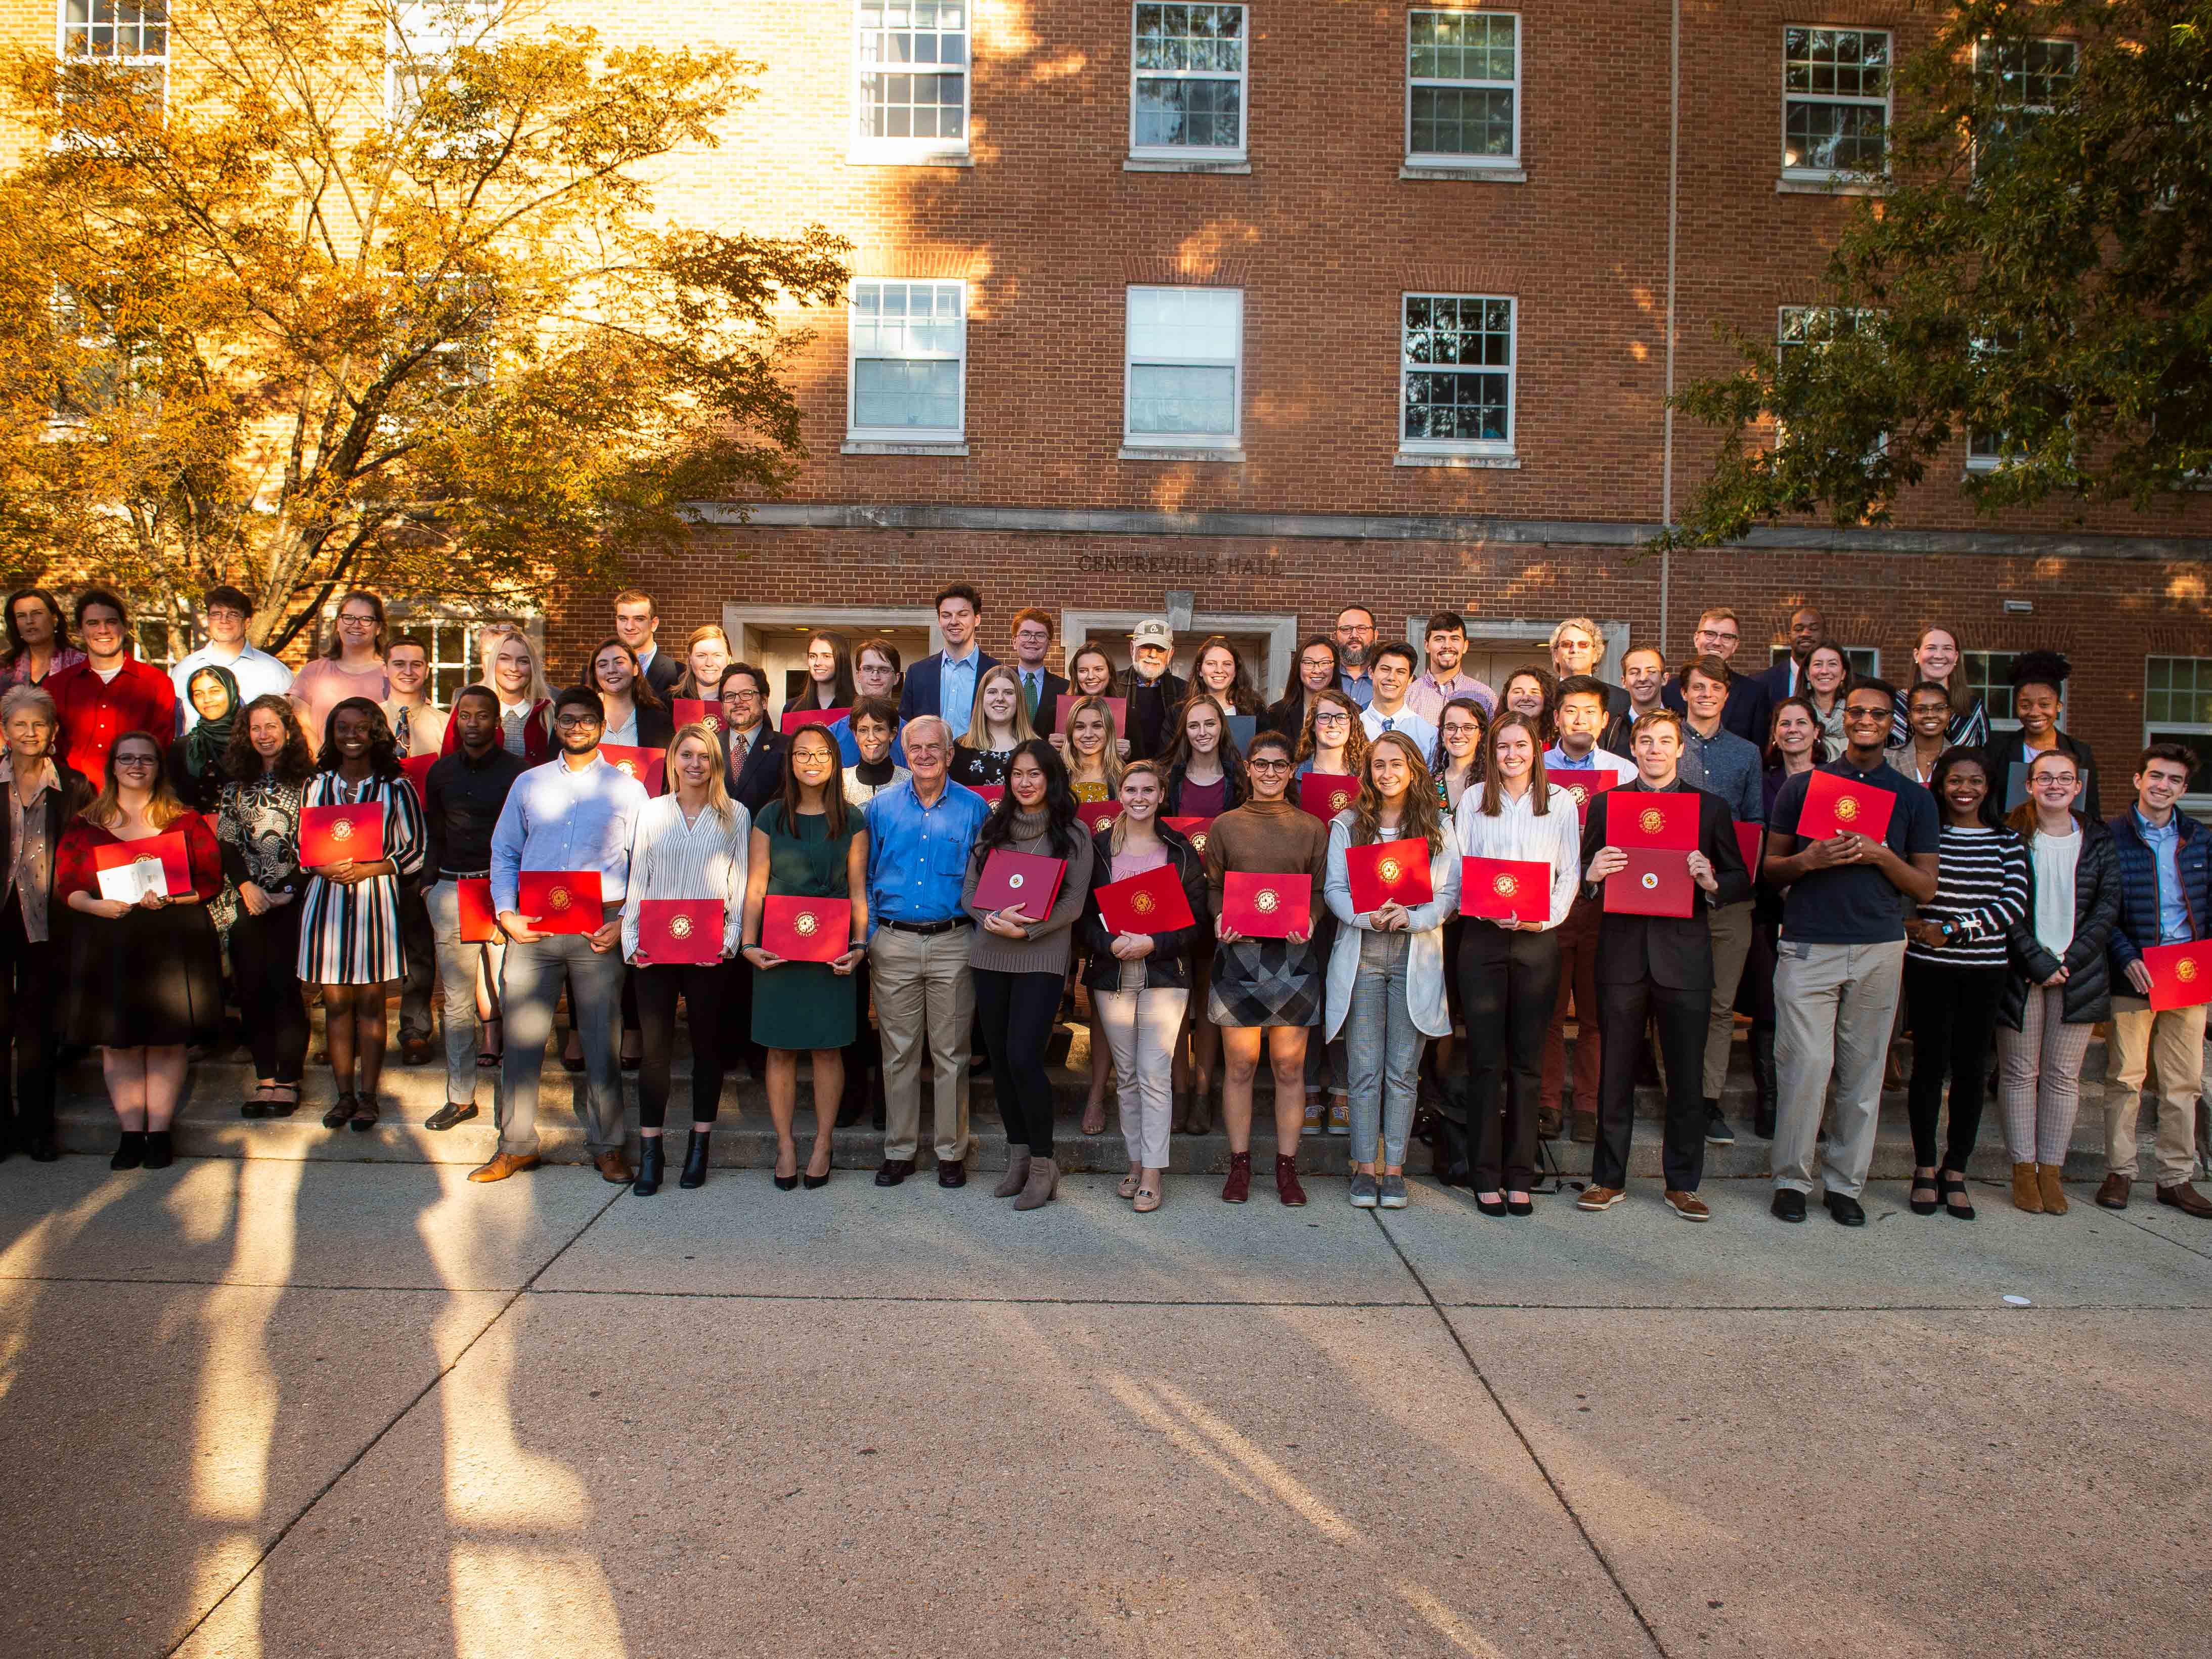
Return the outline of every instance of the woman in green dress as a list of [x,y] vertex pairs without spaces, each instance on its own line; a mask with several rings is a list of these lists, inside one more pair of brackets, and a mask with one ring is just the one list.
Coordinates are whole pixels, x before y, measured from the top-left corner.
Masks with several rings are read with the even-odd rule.
[[[799,1054],[811,1050],[817,1135],[805,1175],[808,1188],[819,1188],[830,1178],[834,1126],[843,1085],[842,1050],[856,1036],[856,1004],[848,985],[840,984],[864,957],[868,922],[866,902],[867,836],[862,817],[844,803],[840,753],[833,738],[820,726],[801,726],[787,750],[781,796],[764,804],[752,822],[742,951],[755,970],[751,1037],[768,1050],[767,1093],[779,1146],[775,1178],[777,1188],[789,1191],[799,1180],[793,1132]],[[785,960],[762,947],[766,899],[783,896],[850,901],[848,947],[830,963]]]

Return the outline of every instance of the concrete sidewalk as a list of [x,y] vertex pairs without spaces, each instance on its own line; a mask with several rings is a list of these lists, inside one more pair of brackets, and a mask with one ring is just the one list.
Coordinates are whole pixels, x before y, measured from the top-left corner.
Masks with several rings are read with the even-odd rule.
[[1307,1209],[1222,1206],[1203,1177],[1171,1175],[1164,1210],[1136,1217],[1104,1176],[1076,1176],[1037,1214],[924,1182],[887,1191],[842,1170],[824,1191],[781,1193],[757,1170],[642,1200],[570,1166],[476,1188],[451,1164],[211,1158],[128,1176],[76,1158],[0,1164],[0,1426],[17,1591],[0,1613],[0,1653],[33,1656],[994,1654],[2202,1654],[2212,1227],[2156,1206],[2027,1218],[1984,1185],[1976,1223],[1911,1216],[1897,1184],[1871,1190],[1865,1230],[1773,1223],[1762,1182],[1717,1182],[1711,1225],[1677,1221],[1649,1183],[1603,1216],[1548,1198],[1527,1222],[1486,1220],[1464,1198],[1420,1182],[1403,1213],[1352,1212],[1340,1182],[1315,1179]]

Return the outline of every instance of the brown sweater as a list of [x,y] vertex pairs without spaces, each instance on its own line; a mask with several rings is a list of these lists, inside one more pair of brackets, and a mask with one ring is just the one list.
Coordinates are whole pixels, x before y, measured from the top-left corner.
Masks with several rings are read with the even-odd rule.
[[[988,853],[979,844],[971,854],[963,884],[963,904],[976,923],[970,951],[970,968],[1012,974],[1065,974],[1070,958],[1073,926],[1083,911],[1090,888],[1093,849],[1091,840],[1078,823],[1073,838],[1076,843],[1049,914],[1042,921],[1029,924],[1026,939],[1006,939],[988,931],[981,925],[987,912],[975,905],[974,898]],[[1056,856],[1050,846],[1044,814],[1017,813],[1011,850],[1047,857]]]
[[1311,880],[1311,914],[1317,919],[1324,915],[1322,888],[1326,868],[1328,833],[1327,823],[1285,799],[1273,802],[1252,801],[1212,819],[1203,860],[1211,913],[1218,917],[1221,912],[1224,874],[1231,870],[1257,873],[1308,873]]

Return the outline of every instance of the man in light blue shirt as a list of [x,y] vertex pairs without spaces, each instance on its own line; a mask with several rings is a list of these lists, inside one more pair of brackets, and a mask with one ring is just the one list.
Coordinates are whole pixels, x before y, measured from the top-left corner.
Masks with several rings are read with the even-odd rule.
[[914,1172],[920,1132],[921,1062],[926,1040],[933,1064],[935,1140],[940,1187],[964,1185],[968,1141],[968,1040],[975,1009],[969,961],[973,927],[961,900],[969,855],[990,809],[981,797],[946,777],[952,744],[946,720],[927,714],[908,722],[903,734],[911,776],[867,802],[870,973],[882,1044],[886,1129],[877,1186],[897,1186]]
[[[538,1163],[536,1121],[544,1048],[552,1030],[554,1006],[565,978],[586,1061],[585,1085],[577,1103],[595,1165],[608,1182],[629,1182],[616,1030],[625,968],[618,947],[634,827],[647,798],[641,785],[599,756],[605,708],[594,690],[571,687],[556,698],[552,716],[559,757],[524,774],[509,792],[490,840],[491,896],[499,925],[508,939],[501,988],[507,1039],[497,1113],[501,1144],[496,1156],[470,1176],[477,1182],[501,1181]],[[599,881],[600,926],[589,934],[533,932],[548,917],[523,915],[519,908],[522,872],[595,872]]]
[[177,699],[179,735],[191,731],[201,717],[189,694],[191,676],[203,667],[219,666],[229,669],[239,686],[239,708],[232,712],[243,722],[243,708],[260,696],[288,694],[293,683],[293,672],[279,659],[251,645],[245,633],[253,609],[252,600],[239,588],[226,585],[210,589],[204,597],[203,615],[207,643],[179,660],[170,672]]

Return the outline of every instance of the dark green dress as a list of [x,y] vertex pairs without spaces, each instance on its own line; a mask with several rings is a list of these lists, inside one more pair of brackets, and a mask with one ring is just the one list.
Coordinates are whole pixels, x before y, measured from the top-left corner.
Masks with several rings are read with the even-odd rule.
[[[842,1048],[854,1041],[856,1002],[851,979],[836,975],[827,963],[786,963],[769,970],[753,973],[752,1039],[765,1047],[796,1051]],[[770,858],[767,893],[770,896],[850,898],[847,873],[852,837],[865,826],[860,812],[848,809],[845,835],[832,839],[824,814],[799,815],[794,821],[787,818],[781,799],[769,801],[754,817],[754,827],[769,839]]]

